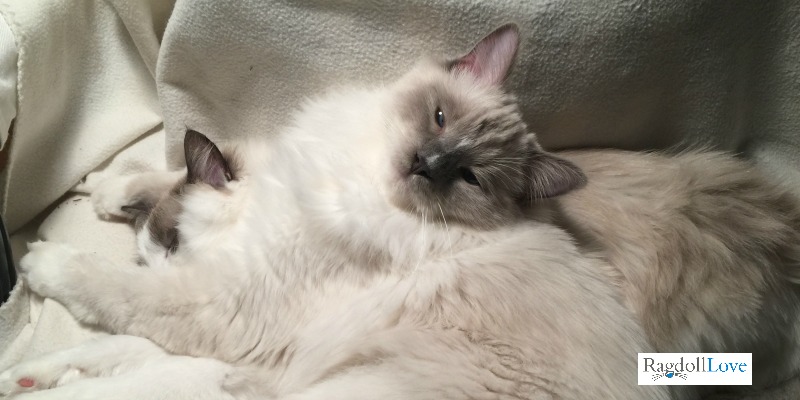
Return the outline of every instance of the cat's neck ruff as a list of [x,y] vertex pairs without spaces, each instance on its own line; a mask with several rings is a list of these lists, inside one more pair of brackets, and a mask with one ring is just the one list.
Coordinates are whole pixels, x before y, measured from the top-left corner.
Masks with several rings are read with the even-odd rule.
[[238,201],[242,207],[249,208],[260,217],[241,219],[256,225],[249,228],[271,241],[275,235],[301,236],[310,241],[325,241],[339,245],[351,253],[370,254],[370,262],[387,262],[392,269],[411,269],[422,259],[451,254],[480,241],[480,232],[455,224],[448,224],[437,215],[413,215],[399,209],[390,203],[387,192],[388,157],[392,144],[383,125],[387,121],[382,116],[391,100],[387,89],[378,88],[336,91],[307,104],[295,118],[293,125],[279,136],[254,140],[241,148],[248,153],[241,159],[248,160],[245,196],[250,198]]
[[[228,195],[222,196],[212,193],[188,196],[185,201],[186,214],[182,227],[192,239],[188,246],[198,248],[221,247],[220,254],[240,254],[297,250],[305,253],[310,249],[372,269],[378,268],[403,275],[415,270],[420,261],[450,256],[497,239],[502,233],[471,228],[445,219],[445,211],[415,214],[397,207],[390,198],[395,171],[390,160],[398,144],[392,124],[403,123],[399,119],[386,117],[396,110],[396,87],[337,89],[306,103],[294,117],[291,125],[277,136],[252,138],[236,148],[242,171],[237,181],[231,182]],[[532,222],[521,220],[514,223],[525,229]],[[263,263],[258,260],[250,260],[244,264]]]

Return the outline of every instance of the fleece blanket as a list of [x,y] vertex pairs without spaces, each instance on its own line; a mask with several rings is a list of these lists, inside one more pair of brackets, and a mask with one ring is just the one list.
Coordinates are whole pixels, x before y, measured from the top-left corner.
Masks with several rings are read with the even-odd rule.
[[[121,224],[97,220],[86,197],[69,191],[89,173],[95,182],[111,175],[182,165],[181,138],[189,126],[219,141],[246,135],[270,135],[280,128],[300,101],[334,84],[376,84],[396,77],[423,54],[460,54],[489,30],[511,20],[521,26],[522,46],[509,86],[520,100],[527,123],[547,148],[604,147],[651,149],[697,142],[746,155],[800,194],[800,3],[790,1],[696,0],[653,2],[642,0],[577,1],[559,0],[510,1],[384,0],[357,2],[346,0],[242,0],[230,3],[213,0],[85,0],[0,0],[0,12],[15,38],[18,55],[15,125],[6,145],[0,206],[11,230],[17,258],[24,252],[24,242],[37,236],[120,258],[134,255],[132,230]],[[74,344],[98,334],[76,324],[58,304],[31,296],[21,284],[0,311],[0,369],[26,358]],[[204,381],[189,371],[184,390],[170,399],[199,398],[192,386]],[[796,397],[797,383],[789,383],[762,398]]]

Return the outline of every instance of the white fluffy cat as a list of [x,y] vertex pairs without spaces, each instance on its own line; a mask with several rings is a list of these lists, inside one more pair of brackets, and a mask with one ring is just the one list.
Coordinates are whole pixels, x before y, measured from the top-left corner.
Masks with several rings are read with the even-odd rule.
[[[63,303],[79,320],[119,333],[145,337],[172,353],[215,358],[232,365],[223,387],[238,399],[543,399],[547,398],[668,399],[664,387],[636,385],[636,353],[652,350],[630,311],[621,305],[603,273],[611,268],[602,260],[581,254],[567,233],[548,222],[547,200],[584,185],[584,174],[573,164],[543,151],[523,124],[514,99],[500,88],[513,62],[518,43],[517,27],[508,24],[485,38],[466,56],[451,61],[425,60],[394,84],[374,89],[341,89],[307,104],[281,136],[255,140],[222,152],[202,135],[190,131],[185,142],[188,171],[185,183],[175,174],[165,174],[146,188],[95,199],[103,214],[132,214],[140,222],[139,248],[149,268],[119,264],[55,243],[34,243],[21,263],[22,275],[33,291]],[[47,390],[78,365],[97,363],[78,352],[23,364],[0,376],[0,389],[45,398],[60,398],[59,389]],[[109,374],[108,369],[136,369],[139,353],[162,357],[160,350],[136,338],[121,336],[90,343],[82,352],[118,350],[118,341],[136,341],[136,351],[115,353],[117,362],[77,368],[83,377]]]

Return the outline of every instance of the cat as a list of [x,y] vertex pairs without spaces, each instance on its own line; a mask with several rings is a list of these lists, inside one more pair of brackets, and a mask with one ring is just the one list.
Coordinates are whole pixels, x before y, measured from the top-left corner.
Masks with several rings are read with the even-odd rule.
[[[544,151],[524,124],[514,98],[501,88],[515,58],[520,36],[514,24],[497,28],[465,55],[454,60],[426,59],[393,84],[377,88],[338,89],[304,105],[289,127],[278,135],[220,149],[203,135],[189,130],[185,140],[186,174],[164,173],[147,188],[117,190],[118,196],[93,196],[101,214],[133,216],[139,228],[137,246],[148,268],[120,264],[56,243],[34,242],[20,264],[22,276],[33,291],[62,303],[76,318],[109,331],[144,337],[171,353],[214,358],[234,366],[222,386],[238,399],[375,399],[569,398],[668,399],[664,387],[636,385],[636,353],[652,350],[632,313],[622,303],[602,272],[611,269],[602,259],[581,253],[568,233],[551,223],[550,200],[585,185],[585,176],[575,164]],[[43,389],[56,384],[66,358],[57,355],[37,364],[44,372],[25,364],[4,373],[0,386],[19,392]],[[113,348],[100,340],[88,348]]]
[[[798,324],[800,313],[800,206],[795,195],[769,179],[750,163],[727,154],[705,150],[690,150],[671,155],[613,150],[559,152],[561,156],[578,165],[588,178],[588,185],[559,198],[560,215],[564,223],[593,249],[599,249],[612,267],[608,277],[618,285],[628,307],[636,314],[653,346],[660,352],[736,352],[753,354],[753,388],[764,388],[796,376],[800,370],[798,350]],[[704,395],[712,388],[692,387]]]

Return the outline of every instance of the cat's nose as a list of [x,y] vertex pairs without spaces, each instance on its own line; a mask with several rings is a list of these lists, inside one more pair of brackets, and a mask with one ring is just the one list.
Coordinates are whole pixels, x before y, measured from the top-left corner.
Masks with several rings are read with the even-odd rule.
[[429,180],[432,180],[430,165],[426,157],[423,157],[416,153],[412,162],[410,172],[412,174],[421,176]]
[[457,169],[458,159],[455,155],[447,153],[435,152],[427,152],[423,150],[417,152],[412,162],[410,173],[416,175],[423,177],[432,183],[437,184],[444,184],[450,182],[454,177]]

